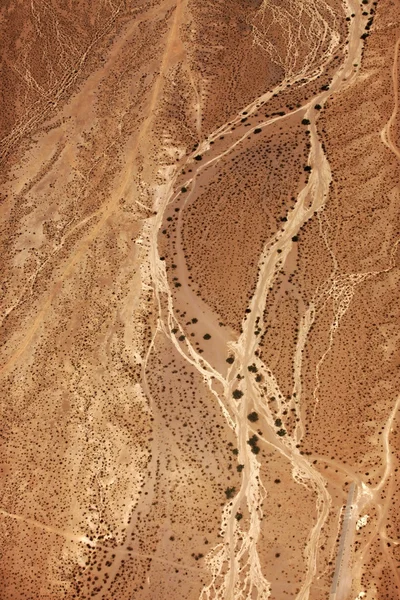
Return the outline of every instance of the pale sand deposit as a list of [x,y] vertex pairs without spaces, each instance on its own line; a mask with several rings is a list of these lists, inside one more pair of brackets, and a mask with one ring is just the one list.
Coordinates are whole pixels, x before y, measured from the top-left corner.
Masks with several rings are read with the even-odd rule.
[[0,600],[394,600],[400,597],[399,415],[400,348],[398,295],[400,272],[398,77],[400,44],[400,9],[395,2],[239,0],[223,3],[192,0],[93,2],[30,2],[6,1],[0,10],[2,34],[1,200],[1,499]]

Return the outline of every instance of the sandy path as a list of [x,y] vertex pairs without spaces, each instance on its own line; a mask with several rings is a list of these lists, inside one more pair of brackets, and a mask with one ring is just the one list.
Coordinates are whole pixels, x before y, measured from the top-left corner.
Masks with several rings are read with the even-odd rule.
[[[330,169],[317,135],[316,116],[313,106],[316,102],[323,105],[329,95],[339,90],[344,83],[348,85],[355,73],[354,63],[358,61],[361,54],[363,22],[359,8],[355,3],[349,3],[349,11],[357,14],[351,24],[348,51],[344,61],[334,77],[329,91],[321,92],[299,111],[306,109],[306,116],[310,121],[310,136],[311,148],[309,161],[312,171],[307,184],[301,192],[283,230],[279,232],[267,243],[259,261],[260,273],[255,292],[249,306],[250,314],[243,322],[243,332],[236,343],[230,345],[236,360],[225,377],[194,350],[189,341],[182,348],[171,333],[173,327],[179,327],[179,320],[174,313],[172,294],[169,288],[164,266],[158,256],[156,238],[165,208],[174,198],[173,186],[176,175],[172,174],[166,184],[158,189],[157,213],[149,233],[150,238],[152,279],[160,309],[159,325],[185,359],[197,368],[216,397],[228,423],[237,435],[240,463],[244,465],[241,488],[232,502],[227,503],[222,513],[221,532],[224,541],[211,551],[205,560],[212,574],[212,580],[202,591],[200,598],[204,600],[214,598],[234,600],[256,593],[257,598],[269,598],[271,586],[262,573],[257,550],[257,543],[260,533],[261,505],[266,492],[259,478],[259,464],[246,442],[253,432],[246,417],[249,406],[254,405],[268,425],[268,432],[262,440],[272,445],[291,462],[295,479],[313,488],[317,494],[317,518],[304,551],[307,564],[307,572],[296,600],[306,600],[316,572],[317,552],[321,530],[328,516],[331,500],[322,477],[296,448],[297,437],[281,439],[276,435],[271,414],[261,399],[261,391],[248,371],[247,366],[255,362],[270,388],[279,393],[279,387],[270,370],[260,362],[255,353],[259,340],[254,333],[257,321],[259,328],[263,329],[263,315],[268,288],[272,285],[278,269],[284,265],[292,247],[292,238],[315,212],[322,210],[327,199],[331,177]],[[209,142],[222,134],[230,134],[232,125],[240,121],[240,115],[228,124],[222,126],[200,145],[197,152],[203,154],[203,162],[189,181],[192,193],[203,171],[211,164],[221,160],[238,144],[248,136],[252,129],[235,141],[223,152],[207,160],[207,151],[210,147]],[[235,518],[236,509],[246,503],[249,515],[249,526],[247,532],[241,529]],[[239,409],[231,398],[233,384],[237,382],[237,375],[243,376],[239,387],[245,393]],[[312,307],[303,323],[299,338],[304,343],[314,317]],[[269,92],[245,108],[249,114],[271,97]],[[300,379],[301,363],[299,358],[295,363],[296,389],[301,393]],[[217,394],[211,386],[214,377],[223,385],[223,395]],[[163,315],[161,298],[165,293],[168,299],[168,313],[166,319]],[[257,124],[264,129],[285,115]],[[279,93],[279,87],[272,92]]]
[[400,150],[396,145],[392,138],[392,126],[394,123],[397,116],[398,108],[398,58],[400,43],[400,37],[395,44],[393,65],[392,69],[393,87],[394,106],[392,114],[389,120],[381,132],[381,139],[384,144],[400,159]]
[[[350,0],[347,12],[357,15],[351,22],[347,54],[333,79],[329,90],[318,94],[304,106],[290,114],[304,110],[309,122],[311,149],[308,162],[313,169],[293,208],[288,214],[285,227],[267,242],[259,259],[259,276],[254,294],[248,306],[250,314],[242,323],[242,333],[236,343],[229,345],[236,360],[226,373],[199,354],[188,339],[181,345],[171,329],[183,330],[175,311],[164,262],[160,260],[157,239],[167,205],[175,198],[174,186],[178,176],[178,168],[172,167],[162,172],[165,184],[155,187],[155,215],[145,221],[140,241],[148,250],[149,271],[142,274],[142,284],[153,287],[159,311],[157,329],[142,366],[143,388],[151,403],[151,395],[146,376],[146,369],[158,332],[164,333],[182,357],[197,370],[213,394],[229,426],[236,433],[240,464],[244,464],[241,486],[233,500],[225,505],[222,512],[221,528],[222,542],[211,551],[204,561],[211,574],[211,582],[201,591],[200,600],[236,600],[247,597],[266,599],[270,596],[270,584],[263,575],[257,549],[260,532],[263,499],[268,492],[261,483],[259,462],[247,443],[248,438],[255,433],[247,418],[250,408],[255,406],[265,427],[260,441],[276,449],[292,466],[294,479],[316,491],[317,517],[304,550],[307,571],[295,600],[307,600],[316,574],[321,532],[329,513],[331,499],[323,477],[296,447],[303,434],[305,424],[300,419],[293,436],[277,437],[272,414],[262,397],[261,388],[249,373],[248,366],[255,363],[268,387],[277,397],[281,396],[277,381],[270,369],[256,355],[260,338],[254,333],[257,328],[264,330],[263,318],[268,290],[273,284],[278,271],[283,267],[292,249],[294,237],[309,218],[322,211],[328,198],[331,176],[330,167],[318,137],[316,122],[318,114],[313,108],[315,103],[323,105],[330,95],[351,84],[357,73],[353,63],[360,63],[364,22],[359,5]],[[179,52],[179,32],[184,2],[177,0],[158,76],[150,100],[146,117],[138,135],[127,152],[126,167],[111,199],[102,207],[95,225],[83,239],[43,304],[20,346],[3,367],[1,373],[10,369],[29,346],[62,285],[106,223],[120,199],[131,188],[131,166],[137,159],[139,149],[146,141],[162,91],[164,75]],[[378,495],[389,478],[392,466],[390,432],[400,403],[398,399],[388,420],[382,437],[385,456],[385,469],[380,483],[372,490],[361,489],[354,502],[352,516],[345,522],[349,535],[344,534],[342,567],[335,583],[335,600],[341,600],[352,580],[352,573],[346,568],[351,552],[351,542],[357,516],[371,496],[379,504]],[[201,143],[196,152],[203,154],[203,160],[196,173],[188,182],[192,184],[191,194],[205,170],[210,164],[221,161],[256,128],[250,128],[225,151],[207,160],[207,153],[211,148],[209,142],[223,135],[232,136],[232,125],[239,124],[242,114],[220,127]],[[294,390],[300,406],[301,394],[302,352],[318,308],[316,303],[311,303],[301,321],[294,359]],[[294,75],[244,108],[250,115],[276,94],[306,77],[306,82],[316,79],[335,51],[333,46],[323,64],[311,73],[303,71]],[[393,68],[394,110],[381,135],[383,141],[400,159],[400,152],[391,137],[391,129],[398,112],[398,62],[399,38],[395,47]],[[134,521],[126,531],[126,541],[119,551],[119,558],[113,565],[110,583],[117,572],[134,527]],[[237,508],[247,505],[249,517],[247,530],[235,520]],[[239,385],[244,394],[240,406],[232,400],[232,390],[237,387],[238,375],[242,377]],[[290,116],[286,115],[266,120],[256,126],[264,129]],[[150,467],[155,477],[156,448]],[[70,533],[46,529],[70,539]],[[194,311],[199,310],[199,304],[192,293]],[[198,127],[200,131],[200,102],[197,103]],[[381,523],[388,505],[381,505]],[[86,537],[74,536],[75,541],[88,542]],[[216,391],[214,381],[219,383],[223,392]],[[26,521],[36,527],[44,527],[40,523]],[[283,400],[278,404],[281,410],[286,407]],[[9,518],[24,518],[8,514]],[[181,246],[179,260],[183,260]]]
[[339,545],[335,571],[332,584],[331,592],[330,596],[331,600],[337,600],[343,597],[343,589],[347,587],[348,575],[346,568],[349,560],[350,554],[351,541],[348,534],[354,533],[355,527],[353,500],[355,489],[355,484],[352,483],[349,490],[348,497],[343,519],[341,535]]
[[[82,239],[76,251],[69,259],[63,272],[53,285],[52,289],[26,333],[23,341],[0,369],[0,374],[7,372],[22,355],[29,346],[49,310],[54,299],[61,289],[66,278],[73,273],[75,267],[88,251],[90,245],[102,231],[109,218],[115,210],[120,200],[132,186],[132,166],[136,160],[141,147],[151,126],[154,116],[154,111],[162,90],[164,75],[170,65],[170,61],[176,53],[176,41],[178,37],[177,33],[182,13],[182,0],[177,0],[172,24],[168,35],[159,73],[152,92],[146,117],[142,124],[138,135],[132,141],[126,155],[125,168],[110,200],[103,205],[98,213],[91,215],[90,219],[97,219],[96,223],[86,236]],[[132,31],[138,26],[135,22]],[[120,41],[115,44],[119,47]]]

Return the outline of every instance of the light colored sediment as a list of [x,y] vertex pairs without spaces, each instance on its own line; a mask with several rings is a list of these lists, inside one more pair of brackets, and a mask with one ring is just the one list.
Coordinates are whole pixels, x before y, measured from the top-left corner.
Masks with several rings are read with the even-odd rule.
[[[330,594],[338,551],[334,598],[393,599],[399,591],[397,513],[393,508],[397,489],[398,349],[396,294],[398,279],[398,148],[397,139],[399,30],[391,3],[258,2],[220,7],[189,0],[165,1],[141,6],[101,4],[88,22],[78,6],[74,14],[55,4],[3,9],[3,17],[14,15],[5,70],[17,74],[8,92],[2,146],[4,160],[1,244],[3,249],[2,346],[3,487],[1,500],[3,599],[56,600],[78,598],[239,600],[244,598],[317,600]],[[340,542],[344,509],[349,490],[353,509]],[[60,59],[52,71],[52,53]]]

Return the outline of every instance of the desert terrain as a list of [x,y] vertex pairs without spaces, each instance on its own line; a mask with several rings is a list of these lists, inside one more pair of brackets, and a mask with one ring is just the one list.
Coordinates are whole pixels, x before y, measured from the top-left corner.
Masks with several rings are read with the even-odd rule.
[[197,0],[74,0],[6,0],[1,4],[0,229],[1,258],[0,373],[0,600],[396,600],[400,595],[400,151],[399,102],[400,6],[396,0],[233,0],[201,2]]

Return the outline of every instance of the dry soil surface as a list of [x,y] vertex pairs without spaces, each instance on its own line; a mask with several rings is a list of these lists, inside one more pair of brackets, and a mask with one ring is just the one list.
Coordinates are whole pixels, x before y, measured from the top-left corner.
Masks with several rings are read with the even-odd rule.
[[0,7],[1,48],[0,189],[1,298],[0,600],[394,600],[400,597],[400,307],[400,153],[399,98],[400,6],[393,0],[232,0],[221,2],[206,0],[93,0],[5,0]]

